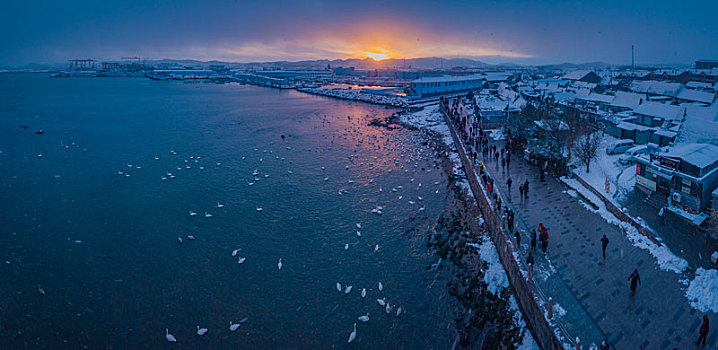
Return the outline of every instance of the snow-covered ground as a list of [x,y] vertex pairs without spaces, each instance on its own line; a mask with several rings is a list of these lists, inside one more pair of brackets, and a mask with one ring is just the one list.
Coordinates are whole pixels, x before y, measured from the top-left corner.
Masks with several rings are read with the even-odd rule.
[[682,273],[688,266],[688,262],[684,259],[677,256],[673,253],[664,245],[657,245],[647,237],[638,232],[636,228],[630,224],[620,220],[607,210],[603,201],[573,178],[562,177],[561,181],[565,183],[579,193],[599,209],[595,209],[582,201],[581,202],[587,210],[591,211],[598,214],[609,223],[613,224],[620,227],[634,246],[646,250],[655,257],[660,268],[666,271],[672,271],[678,274]]
[[364,92],[359,89],[332,89],[310,88],[299,88],[296,90],[303,92],[346,99],[393,106],[398,107],[407,107],[408,103],[406,99],[401,97],[382,95]]
[[707,270],[699,267],[696,271],[694,280],[691,281],[685,293],[692,306],[696,309],[703,312],[718,312],[718,270],[713,269]]
[[[610,155],[606,154],[606,149],[610,143],[618,139],[606,134],[602,139],[600,147],[598,151],[597,158],[591,162],[589,172],[586,172],[585,166],[575,159],[572,163],[577,166],[573,173],[579,176],[593,187],[602,193],[617,206],[620,207],[619,201],[625,198],[625,195],[634,188],[635,182],[635,165],[622,165],[617,161],[622,154]],[[608,178],[610,185],[610,189],[608,194],[605,193],[605,182]]]

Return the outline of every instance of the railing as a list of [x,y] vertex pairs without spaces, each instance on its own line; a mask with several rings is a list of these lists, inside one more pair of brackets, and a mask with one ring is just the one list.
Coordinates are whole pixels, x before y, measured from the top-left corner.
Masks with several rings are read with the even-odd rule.
[[[544,315],[546,311],[538,302],[542,301],[545,306],[548,299],[537,285],[526,280],[522,263],[514,258],[514,246],[507,239],[501,227],[501,222],[493,209],[482,183],[478,181],[479,177],[466,153],[464,143],[458,135],[452,120],[445,112],[442,105],[441,112],[448,126],[467,175],[468,181],[478,205],[489,228],[490,237],[498,251],[499,258],[507,274],[510,284],[513,288],[520,309],[538,345],[543,349],[564,349],[564,345],[554,329],[549,323]],[[565,342],[575,347],[573,339],[559,320],[553,319],[558,328],[558,332],[562,334]]]

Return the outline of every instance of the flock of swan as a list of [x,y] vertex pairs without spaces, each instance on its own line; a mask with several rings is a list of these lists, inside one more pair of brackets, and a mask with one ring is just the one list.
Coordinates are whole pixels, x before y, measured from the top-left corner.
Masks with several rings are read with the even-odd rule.
[[[335,147],[348,149],[334,141],[354,139],[356,148],[368,148],[367,144],[375,149],[398,153],[399,158],[390,160],[380,160],[374,155],[374,162],[356,164],[358,156],[355,149],[348,157],[350,164],[345,166],[346,171],[352,166],[385,169],[386,174],[395,171],[409,172],[410,167],[419,168],[419,161],[426,160],[423,153],[427,148],[417,144],[407,145],[390,133],[377,135],[376,133],[365,135],[361,128],[365,121],[352,122],[339,137],[333,136],[330,140],[325,135],[326,141],[330,141],[329,149]],[[393,195],[400,202],[407,203],[408,207],[414,207],[417,213],[425,211],[424,198],[417,194],[423,185],[412,177],[409,183],[392,187],[387,191],[373,179],[358,181],[351,179],[345,181],[346,186],[336,190],[339,196],[350,193],[351,188],[361,181],[365,186],[374,185],[378,193],[386,192]],[[209,167],[200,155],[193,155],[181,160],[180,165],[160,176],[160,181],[168,181],[176,178],[180,173],[192,170],[203,171]],[[377,282],[378,292],[382,294],[376,301],[382,312],[393,317],[398,317],[404,313],[404,306],[389,303],[384,295],[385,287],[381,281]],[[253,169],[247,186],[253,186],[269,178],[271,174],[263,174],[257,169]],[[199,209],[188,209],[189,217],[203,217],[208,219],[213,217],[212,208]],[[124,169],[117,172],[120,176],[131,177],[135,172],[144,168],[140,165],[128,163]],[[350,284],[336,283],[336,289],[340,294],[347,295],[356,289]],[[272,151],[263,150],[259,159],[260,164],[273,155],[275,159],[282,161],[286,160]],[[236,259],[237,264],[244,264],[247,258],[240,255],[241,247],[231,251],[231,256]],[[366,211],[381,216],[386,210],[386,204],[374,206]],[[351,343],[357,338],[357,324],[355,321],[346,343]],[[228,332],[236,332],[247,318],[237,323],[229,321]],[[370,322],[370,313],[366,311],[355,319],[361,323]],[[165,337],[167,342],[175,343],[178,339],[166,328]],[[196,335],[201,336],[206,335],[209,329],[196,324]],[[357,237],[362,237],[362,222],[356,222],[354,231]],[[359,293],[362,300],[367,297],[367,288],[363,287]],[[278,258],[276,268],[281,271],[284,263],[282,258]],[[324,173],[320,179],[327,184],[331,178]],[[378,253],[381,247],[379,243],[374,243],[373,252]],[[226,205],[218,200],[215,209],[222,209]],[[195,240],[194,235],[186,235],[186,240]],[[350,244],[346,242],[343,246],[344,250],[349,250]],[[256,212],[263,212],[263,208],[255,205]],[[220,167],[222,162],[213,162],[213,166]],[[178,243],[184,243],[183,237],[177,237]],[[177,151],[171,150],[171,156],[177,156]],[[403,187],[416,189],[411,193]],[[287,174],[293,174],[293,170],[287,170]],[[439,194],[438,187],[432,193]],[[289,152],[293,147],[285,146]],[[248,156],[242,156],[240,160],[245,160]],[[155,156],[154,160],[159,161],[160,157]],[[327,169],[322,165],[321,172]],[[261,152],[256,147],[254,152]],[[440,185],[437,181],[433,185]]]

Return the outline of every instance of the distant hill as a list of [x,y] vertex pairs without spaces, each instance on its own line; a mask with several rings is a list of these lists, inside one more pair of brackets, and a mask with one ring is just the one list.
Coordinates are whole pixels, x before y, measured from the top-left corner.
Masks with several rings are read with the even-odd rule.
[[564,70],[585,69],[605,69],[613,66],[604,62],[591,62],[578,64],[565,62],[567,63],[547,65],[536,66],[540,69],[553,70]]

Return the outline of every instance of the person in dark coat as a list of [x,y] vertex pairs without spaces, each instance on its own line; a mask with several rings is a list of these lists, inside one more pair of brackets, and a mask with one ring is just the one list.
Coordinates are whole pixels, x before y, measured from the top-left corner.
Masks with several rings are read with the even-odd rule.
[[604,233],[603,236],[600,241],[601,241],[602,245],[603,259],[605,262],[606,258],[606,249],[609,242],[609,241],[606,235]]
[[534,265],[535,263],[534,256],[533,258],[532,253],[530,250],[526,260],[527,265]]
[[519,185],[520,198],[523,198],[524,196],[524,185],[522,184]]
[[528,198],[529,188],[529,182],[527,178],[524,183],[524,190],[526,198]]
[[631,282],[630,288],[632,292],[631,296],[635,295],[635,291],[637,287],[638,284],[641,284],[640,276],[639,275],[637,269],[634,269],[634,272],[629,276],[628,280],[632,281]]
[[520,243],[521,239],[520,234],[518,230],[515,230],[514,237],[516,241],[517,245],[517,250],[520,246]]
[[512,179],[509,177],[506,183],[508,188],[509,193],[510,192],[512,183]]
[[530,236],[530,240],[531,250],[535,250],[536,246],[536,239],[537,241],[536,233],[535,229],[532,229],[531,232]]
[[507,217],[509,232],[513,231],[514,229],[514,213],[512,210],[508,209],[507,210]]
[[708,315],[704,313],[703,320],[703,321],[699,330],[699,335],[700,335],[699,339],[694,343],[696,344],[700,344],[705,345],[706,343],[707,336],[709,332],[709,322]]
[[606,339],[605,339],[601,342],[600,346],[600,350],[608,350],[610,349],[610,345],[608,343]]

